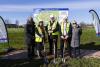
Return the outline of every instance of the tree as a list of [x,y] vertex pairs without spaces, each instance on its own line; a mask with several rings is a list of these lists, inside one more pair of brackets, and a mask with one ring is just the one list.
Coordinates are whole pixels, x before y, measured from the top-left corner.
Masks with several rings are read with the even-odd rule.
[[17,27],[16,28],[20,27],[19,26],[19,21],[17,19],[16,22],[15,22]]
[[84,28],[88,25],[84,22],[80,22],[80,26],[83,28]]
[[12,24],[10,20],[8,19],[4,20],[5,22],[5,24]]

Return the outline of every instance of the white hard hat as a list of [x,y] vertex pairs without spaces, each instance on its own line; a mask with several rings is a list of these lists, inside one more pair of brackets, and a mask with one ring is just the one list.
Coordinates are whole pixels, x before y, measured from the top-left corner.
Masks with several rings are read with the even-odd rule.
[[39,19],[39,21],[44,21],[41,19]]
[[52,14],[51,13],[50,18],[53,18],[55,16]]
[[76,23],[77,23],[74,19],[72,22],[73,24]]
[[66,19],[69,17],[65,15],[64,16],[63,14],[63,18]]

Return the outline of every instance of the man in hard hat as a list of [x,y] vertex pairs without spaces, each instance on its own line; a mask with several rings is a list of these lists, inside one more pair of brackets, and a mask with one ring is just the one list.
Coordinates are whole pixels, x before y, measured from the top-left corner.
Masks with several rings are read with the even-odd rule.
[[70,47],[71,41],[72,29],[71,24],[72,23],[68,22],[68,17],[66,16],[64,16],[60,26],[60,34],[61,38],[60,36],[61,41],[60,39],[61,43],[60,47],[61,51],[61,56],[63,59],[63,52],[64,54],[63,49],[65,49],[64,45],[65,41],[66,43],[65,47],[66,45],[68,50],[69,56],[71,56],[71,45]]
[[[57,57],[57,43],[59,31],[59,24],[54,15],[50,15],[50,20],[47,26],[48,39],[49,43],[49,54],[53,54],[52,50],[53,52],[53,45],[55,42],[55,57]],[[56,42],[53,41],[54,39],[55,41]],[[54,43],[53,44],[53,42],[54,42]]]
[[45,31],[44,27],[43,20],[39,20],[39,24],[36,26],[35,33],[35,40],[37,52],[37,54],[39,58],[44,56],[43,55],[42,53],[43,51],[44,46],[43,48],[44,44],[45,43],[43,43],[45,39]]

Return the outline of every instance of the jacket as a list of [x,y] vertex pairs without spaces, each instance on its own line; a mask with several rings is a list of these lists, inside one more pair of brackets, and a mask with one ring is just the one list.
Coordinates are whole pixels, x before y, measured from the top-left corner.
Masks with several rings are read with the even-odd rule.
[[79,47],[80,45],[80,37],[82,33],[82,29],[79,27],[78,27],[74,29],[73,27],[72,32],[72,38],[71,43],[71,47]]
[[35,25],[27,24],[26,23],[25,29],[26,41],[25,40],[26,44],[33,44],[35,41],[35,32],[34,34],[35,29]]

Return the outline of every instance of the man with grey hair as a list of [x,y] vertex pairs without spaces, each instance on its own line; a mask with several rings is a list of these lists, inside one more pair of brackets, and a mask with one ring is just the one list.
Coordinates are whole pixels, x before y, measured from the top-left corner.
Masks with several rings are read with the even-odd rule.
[[[54,54],[52,53],[53,49],[53,44],[55,43],[55,57],[57,57],[57,43],[59,31],[59,24],[54,15],[50,15],[50,20],[47,26],[48,39],[49,43],[49,48],[50,46],[49,51],[50,51],[49,54]],[[54,42],[54,41],[55,41],[56,42]]]
[[[62,61],[65,61],[63,60],[64,54],[65,45],[66,47],[67,45],[68,52],[70,57],[71,55],[71,45],[70,47],[71,41],[72,29],[71,24],[72,23],[68,22],[68,17],[64,16],[62,21],[60,25],[60,37],[61,35],[60,40],[61,44],[60,45],[61,53]],[[66,45],[65,44],[66,41]]]

